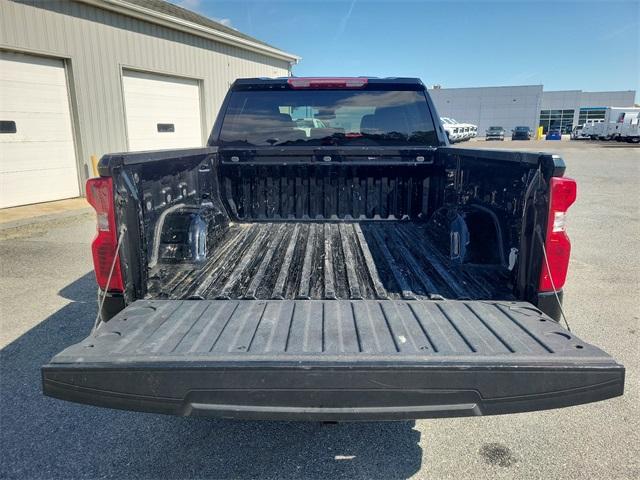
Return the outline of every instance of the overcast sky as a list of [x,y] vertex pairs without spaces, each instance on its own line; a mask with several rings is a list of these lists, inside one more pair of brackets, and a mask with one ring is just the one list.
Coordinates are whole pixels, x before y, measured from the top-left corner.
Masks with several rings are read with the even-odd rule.
[[302,56],[302,61],[292,71],[299,76],[418,76],[428,85],[440,84],[444,87],[457,87],[543,84],[546,90],[581,89],[587,91],[640,89],[640,0],[611,1],[493,1],[418,1],[402,2],[363,0],[305,1],[301,0],[271,1],[172,0],[173,2],[212,18],[284,50]]

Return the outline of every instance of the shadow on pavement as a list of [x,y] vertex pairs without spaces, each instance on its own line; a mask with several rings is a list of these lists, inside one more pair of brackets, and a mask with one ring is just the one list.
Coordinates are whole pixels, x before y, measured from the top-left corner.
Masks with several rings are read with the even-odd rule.
[[81,340],[89,333],[96,311],[94,275],[91,271],[64,288],[58,293],[73,301],[0,351],[0,433],[1,443],[0,478],[231,478],[371,478],[404,479],[419,471],[421,464],[420,432],[414,429],[414,422],[362,423],[327,425],[316,423],[270,422],[248,422],[176,417],[111,410],[69,403],[42,396],[41,390],[40,366],[65,347]]

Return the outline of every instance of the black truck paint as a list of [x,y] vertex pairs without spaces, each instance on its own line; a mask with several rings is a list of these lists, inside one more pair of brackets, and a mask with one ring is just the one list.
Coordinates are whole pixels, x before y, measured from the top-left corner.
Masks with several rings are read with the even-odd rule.
[[354,145],[341,133],[333,132],[314,146],[295,140],[285,145],[229,145],[219,139],[232,92],[290,91],[287,79],[238,79],[227,96],[206,148],[105,155],[99,163],[100,176],[113,178],[114,212],[119,230],[126,227],[119,256],[124,292],[107,292],[102,313],[104,322],[88,338],[58,354],[42,369],[44,393],[59,398],[108,407],[182,415],[315,420],[370,420],[494,414],[555,408],[605,399],[623,394],[624,368],[604,352],[578,339],[558,324],[559,308],[554,292],[537,292],[543,258],[540,240],[547,228],[550,178],[564,176],[565,165],[558,156],[536,153],[449,148],[435,109],[421,81],[413,79],[368,79],[363,91],[415,91],[423,93],[434,125],[434,145]]

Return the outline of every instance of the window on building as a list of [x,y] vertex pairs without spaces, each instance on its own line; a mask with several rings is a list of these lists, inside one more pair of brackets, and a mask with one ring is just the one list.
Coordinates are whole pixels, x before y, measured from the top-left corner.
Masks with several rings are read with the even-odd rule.
[[546,134],[551,129],[559,128],[564,133],[570,133],[573,127],[573,119],[575,111],[572,109],[568,109],[564,110],[542,110],[540,113],[540,121],[539,125],[543,127],[543,132]]
[[587,108],[581,108],[579,112],[579,117],[578,124],[583,125],[589,120],[604,120],[605,116],[606,109],[603,107],[589,107]]

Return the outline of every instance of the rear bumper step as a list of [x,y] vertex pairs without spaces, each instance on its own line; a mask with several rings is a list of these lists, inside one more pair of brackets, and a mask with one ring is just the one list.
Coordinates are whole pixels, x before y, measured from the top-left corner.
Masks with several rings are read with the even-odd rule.
[[105,407],[179,415],[204,415],[228,418],[343,421],[352,420],[389,420],[502,414],[563,407],[612,398],[623,394],[625,369],[604,352],[576,338],[532,306],[521,302],[403,301],[304,301],[220,301],[166,301],[137,301],[82,342],[63,351],[42,368],[44,394],[57,398]]

